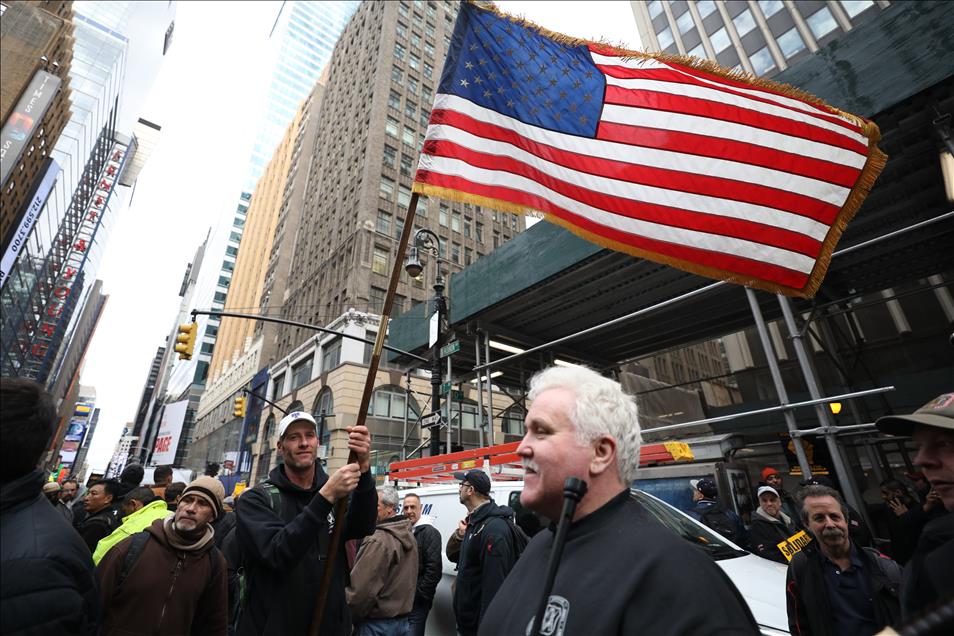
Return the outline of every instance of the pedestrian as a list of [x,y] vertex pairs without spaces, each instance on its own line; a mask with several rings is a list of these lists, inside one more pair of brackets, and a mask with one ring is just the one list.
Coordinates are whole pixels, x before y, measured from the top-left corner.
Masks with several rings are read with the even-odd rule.
[[56,410],[51,396],[37,383],[20,378],[0,378],[0,538],[0,570],[3,574],[0,589],[0,634],[47,635],[94,635],[98,629],[99,605],[90,553],[83,541],[61,514],[51,507],[41,491],[49,473],[38,465],[48,446],[56,420]]
[[167,465],[156,467],[153,472],[153,484],[152,489],[156,496],[164,500],[165,488],[172,483],[173,477],[172,467]]
[[[141,485],[145,474],[145,470],[141,464],[134,463],[126,466],[121,473],[119,477],[120,491],[119,497],[122,497],[133,489]],[[115,505],[119,506],[121,502],[118,498]]]
[[433,524],[433,517],[422,514],[421,500],[417,494],[409,493],[404,496],[402,512],[412,523],[412,531],[418,546],[418,573],[413,606],[409,616],[410,636],[423,636],[427,618],[433,604],[437,586],[442,576],[442,563],[441,548],[443,544],[441,534]]
[[775,489],[770,486],[760,486],[757,491],[759,506],[754,513],[749,531],[749,543],[753,552],[759,556],[787,566],[788,560],[778,544],[785,542],[800,530],[794,520],[781,510],[781,498]]
[[164,500],[166,501],[168,509],[174,513],[177,508],[178,501],[186,487],[187,484],[183,482],[173,482],[166,487],[164,491]]
[[[850,537],[853,544],[860,547],[875,547],[873,535],[864,519],[858,511],[848,504],[842,496],[841,500],[846,513]],[[818,485],[833,489],[841,496],[841,492],[837,489],[831,479],[824,475],[813,475],[813,476],[801,482],[801,487],[814,485]],[[801,490],[799,490],[798,495],[799,501],[801,497]],[[801,519],[801,512],[799,508],[799,519]]]
[[793,557],[787,573],[786,596],[790,632],[795,636],[870,636],[895,623],[900,617],[899,595],[901,568],[897,563],[873,549],[854,545],[850,538],[845,506],[839,493],[827,486],[811,485],[800,490],[802,522],[815,539]]
[[[569,476],[585,481],[589,489],[576,508],[552,588],[541,634],[642,634],[656,636],[696,636],[715,634],[758,634],[758,628],[745,601],[721,569],[701,551],[687,544],[629,495],[639,464],[640,431],[635,398],[624,393],[620,384],[583,367],[550,367],[532,377],[529,393],[531,404],[525,420],[526,433],[517,450],[526,472],[520,503],[525,507],[552,520],[560,519],[564,503],[564,483]],[[535,534],[484,615],[479,631],[482,636],[531,633],[553,546],[554,532],[545,530]]]
[[222,511],[223,487],[218,480],[200,476],[187,486],[174,515],[155,520],[146,529],[123,540],[106,553],[96,570],[104,612],[101,636],[176,635],[188,634],[222,636],[226,635],[228,614],[227,564],[221,553],[214,545],[211,523]]
[[715,481],[708,477],[690,481],[694,506],[688,513],[691,516],[739,546],[747,546],[746,530],[742,521],[737,513],[718,500],[718,491]]
[[927,522],[922,531],[916,548],[905,570],[902,588],[902,615],[906,621],[946,599],[954,598],[954,532],[954,392],[939,396],[910,415],[887,416],[878,419],[876,425],[882,432],[913,437],[918,449],[913,462],[921,471],[931,486],[931,491],[925,496],[926,504],[931,503],[933,513],[938,501],[943,505],[945,513]]
[[402,514],[396,514],[399,494],[393,486],[387,485],[378,489],[377,524],[374,533],[362,540],[350,577],[351,581],[345,592],[356,629],[353,636],[407,636],[410,632],[408,617],[413,605],[418,571],[418,547],[411,529],[411,521]]
[[84,497],[86,517],[79,529],[80,535],[86,543],[91,553],[95,551],[98,542],[113,532],[120,524],[119,513],[117,507],[121,500],[122,485],[116,480],[108,479],[96,483],[87,490]]
[[886,515],[888,534],[891,543],[889,555],[897,562],[902,565],[906,564],[915,550],[922,527],[926,521],[922,506],[908,491],[904,484],[894,478],[882,482],[880,488],[881,496],[887,509]]
[[156,520],[165,518],[173,513],[169,511],[164,500],[157,497],[151,488],[141,486],[131,491],[123,498],[121,503],[123,512],[121,525],[109,535],[99,541],[93,555],[93,562],[98,565],[107,552],[126,538],[144,530]]
[[775,467],[767,466],[761,471],[761,477],[763,484],[771,487],[777,492],[781,502],[781,510],[798,525],[799,511],[795,497],[784,488],[782,475]]
[[[78,489],[78,483],[76,479],[71,477],[62,482],[59,497],[61,502],[68,507],[71,507],[77,499]],[[71,512],[71,521],[72,519],[72,510]]]
[[223,514],[218,517],[213,523],[213,528],[215,532],[215,544],[220,550],[223,549],[223,543],[225,539],[235,527],[237,523],[237,518],[233,508],[234,500],[230,497],[223,499]]
[[467,472],[455,472],[454,477],[459,480],[459,499],[468,511],[465,520],[461,521],[457,531],[449,537],[446,552],[449,559],[457,564],[457,574],[454,591],[453,604],[458,632],[463,636],[475,635],[486,611],[516,561],[514,538],[510,525],[514,518],[514,511],[509,507],[496,504],[490,496],[491,484],[489,477],[481,470],[473,469]]
[[279,423],[277,449],[283,460],[270,474],[265,482],[243,492],[239,506],[236,533],[244,562],[246,594],[239,611],[238,633],[248,635],[307,634],[313,617],[313,610],[324,571],[334,517],[335,502],[350,495],[346,525],[336,556],[319,632],[324,636],[344,636],[351,633],[351,619],[345,596],[347,562],[344,547],[345,540],[362,538],[374,532],[377,508],[377,496],[370,468],[370,434],[365,426],[346,427],[349,449],[356,455],[356,461],[342,466],[329,477],[317,462],[318,437],[315,419],[307,413],[295,411],[285,416]]
[[60,499],[60,494],[61,486],[56,482],[48,482],[43,485],[42,492],[47,498],[56,510],[66,519],[68,523],[72,524],[72,512],[69,507],[64,504]]

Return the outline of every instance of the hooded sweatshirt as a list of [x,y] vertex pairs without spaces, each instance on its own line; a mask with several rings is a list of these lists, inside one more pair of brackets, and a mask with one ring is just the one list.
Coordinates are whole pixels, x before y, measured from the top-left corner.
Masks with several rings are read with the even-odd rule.
[[98,565],[107,552],[124,539],[144,530],[157,519],[163,519],[171,514],[163,500],[159,499],[148,504],[124,518],[121,526],[114,531],[108,536],[100,540],[93,555],[93,562]]
[[417,543],[411,530],[411,523],[405,516],[399,515],[380,522],[373,534],[362,541],[351,575],[351,585],[346,589],[347,599],[355,625],[373,619],[399,617],[410,612],[414,600],[418,568],[418,556]]
[[789,563],[777,545],[797,532],[798,528],[787,514],[780,511],[779,518],[772,517],[760,507],[755,510],[749,532],[749,541],[752,551],[759,556],[783,564]]
[[[249,600],[241,609],[238,632],[242,636],[277,636],[307,634],[313,617],[314,604],[324,570],[334,521],[333,504],[318,493],[329,477],[320,467],[316,467],[315,478],[310,488],[301,488],[288,479],[283,464],[270,471],[268,482],[244,491],[237,509],[236,535],[242,552]],[[351,616],[345,597],[347,562],[344,545],[347,540],[362,538],[374,532],[377,513],[377,492],[370,471],[360,476],[357,487],[350,498],[345,529],[336,559],[320,631],[323,636],[347,636],[351,631]],[[269,486],[276,488],[279,494],[278,507],[273,508]]]
[[[118,578],[132,544],[132,537],[123,540],[105,554],[96,571],[100,585],[104,616],[100,636],[116,636],[151,635],[176,636],[190,634],[216,636],[226,634],[228,617],[227,565],[221,553],[216,548],[210,558],[209,551],[215,549],[210,527],[205,537],[194,543],[194,549],[180,549],[173,546],[163,525],[172,520],[156,519],[147,529],[149,539],[124,582],[117,586]],[[212,559],[218,560],[213,567]]]

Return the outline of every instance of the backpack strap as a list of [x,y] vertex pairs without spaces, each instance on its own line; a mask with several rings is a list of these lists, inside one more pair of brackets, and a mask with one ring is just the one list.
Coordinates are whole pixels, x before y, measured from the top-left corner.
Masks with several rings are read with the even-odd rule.
[[130,548],[125,557],[115,585],[116,593],[120,591],[122,585],[135,565],[142,553],[149,539],[149,533],[145,530],[132,535]]

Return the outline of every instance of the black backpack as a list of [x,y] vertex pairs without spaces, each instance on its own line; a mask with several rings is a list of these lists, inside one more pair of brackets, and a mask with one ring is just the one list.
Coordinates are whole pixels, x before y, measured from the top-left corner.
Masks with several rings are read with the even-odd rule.
[[[519,559],[531,539],[522,528],[516,524],[512,516],[505,518],[505,520],[510,530],[515,558],[515,560]],[[490,520],[486,520],[474,534],[475,536],[481,533]]]
[[737,545],[741,545],[742,537],[739,536],[738,523],[720,503],[715,505],[710,506],[699,514],[701,521],[707,526],[719,534],[727,538]]

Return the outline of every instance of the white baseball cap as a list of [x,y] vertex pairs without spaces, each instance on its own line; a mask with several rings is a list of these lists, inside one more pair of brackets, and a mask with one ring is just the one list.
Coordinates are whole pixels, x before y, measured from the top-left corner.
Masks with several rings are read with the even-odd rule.
[[289,426],[298,421],[305,421],[311,424],[317,432],[317,425],[315,419],[307,412],[296,411],[288,414],[280,421],[278,431],[279,439],[281,439]]
[[779,497],[778,493],[774,487],[768,486],[760,486],[757,491],[757,496],[759,497],[763,494],[767,493],[771,493],[777,497]]

